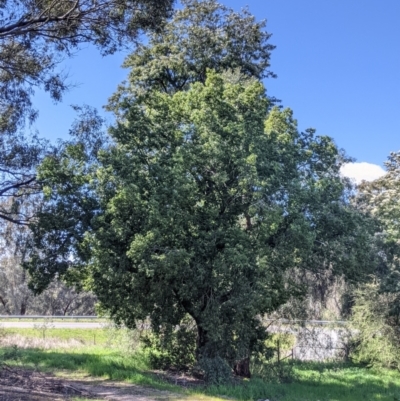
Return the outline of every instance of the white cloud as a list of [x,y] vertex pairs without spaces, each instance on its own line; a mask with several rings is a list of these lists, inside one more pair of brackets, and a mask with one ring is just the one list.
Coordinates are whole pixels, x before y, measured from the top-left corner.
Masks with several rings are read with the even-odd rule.
[[382,167],[378,165],[365,162],[361,162],[357,163],[348,163],[342,166],[340,171],[343,176],[353,179],[357,184],[361,183],[364,180],[368,181],[372,181],[384,175],[386,171]]

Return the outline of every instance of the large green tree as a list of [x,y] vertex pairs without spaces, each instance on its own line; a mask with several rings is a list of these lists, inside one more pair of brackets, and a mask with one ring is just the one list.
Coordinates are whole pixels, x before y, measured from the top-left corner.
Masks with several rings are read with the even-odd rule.
[[154,331],[159,334],[169,330],[189,315],[197,327],[197,360],[225,360],[238,374],[249,375],[249,356],[262,349],[265,332],[259,317],[274,310],[291,296],[301,294],[303,289],[284,274],[290,269],[326,269],[356,280],[369,265],[368,234],[360,230],[360,216],[349,206],[347,186],[338,173],[344,158],[330,138],[316,136],[313,130],[299,132],[291,111],[274,108],[260,79],[267,76],[271,48],[267,42],[269,36],[249,14],[236,14],[212,1],[186,0],[184,9],[176,12],[172,22],[164,26],[164,34],[151,37],[148,45],[141,48],[127,60],[133,67],[128,84],[120,89],[109,105],[117,117],[117,123],[110,131],[111,140],[106,142],[100,133],[100,121],[93,112],[86,112],[83,120],[73,128],[74,138],[41,165],[38,175],[45,186],[47,201],[32,228],[35,240],[31,261],[26,264],[33,278],[32,287],[40,292],[56,274],[71,280],[88,280],[105,310],[118,322],[134,327],[137,320],[150,317]]
[[[155,91],[159,91],[171,94],[189,88],[189,83],[204,82],[206,69],[211,68],[218,72],[229,70],[236,70],[248,77],[262,78],[271,74],[266,70],[269,66],[271,46],[268,42],[270,35],[264,29],[266,24],[256,22],[254,17],[246,11],[237,13],[221,5],[214,0],[185,0],[183,9],[175,11],[171,20],[164,25],[160,32],[150,34],[148,45],[139,45],[127,59],[125,65],[131,69],[128,82],[120,87],[108,106],[118,118],[122,104],[140,99]],[[56,273],[71,270],[81,270],[90,254],[82,243],[83,234],[91,228],[91,222],[98,205],[98,200],[87,184],[91,181],[90,175],[96,168],[98,150],[104,146],[107,136],[101,132],[103,122],[93,110],[85,108],[71,131],[71,139],[46,159],[40,171],[50,172],[42,175],[43,181],[51,189],[46,205],[38,215],[39,223],[32,226],[35,238],[35,244],[45,257],[34,256],[36,267],[32,272],[35,277],[35,289],[42,290]],[[70,163],[69,160],[79,160],[79,163]],[[69,258],[71,253],[75,255],[74,259]],[[177,78],[181,84],[176,84]]]
[[[96,219],[96,230],[92,237],[95,261],[92,269],[94,288],[102,303],[117,320],[133,325],[135,320],[151,316],[154,328],[168,324],[178,324],[186,312],[198,325],[198,354],[214,357],[218,355],[229,361],[232,366],[248,357],[262,338],[258,317],[275,309],[296,289],[283,279],[285,270],[295,267],[302,269],[331,269],[354,277],[359,271],[357,263],[363,260],[367,238],[357,230],[356,213],[345,207],[343,196],[344,186],[339,175],[341,157],[332,140],[326,137],[314,137],[313,132],[299,133],[290,111],[274,109],[269,113],[263,85],[256,81],[237,80],[210,73],[205,84],[196,83],[187,91],[170,95],[156,92],[145,101],[122,105],[124,120],[110,132],[118,145],[103,157],[104,167],[98,171],[98,185],[103,214]],[[115,295],[111,300],[109,296],[111,289]]]
[[[96,208],[91,210],[91,222],[87,224],[84,215],[78,226],[87,228],[80,236],[79,249],[90,249],[87,268],[93,288],[103,307],[118,322],[134,327],[137,320],[149,317],[156,332],[180,323],[189,314],[197,325],[197,358],[223,358],[240,374],[248,374],[248,357],[261,348],[265,332],[258,317],[277,308],[299,289],[283,279],[288,268],[330,268],[341,274],[346,268],[355,273],[355,260],[362,258],[351,211],[346,208],[339,170],[341,157],[332,141],[326,137],[314,137],[313,132],[299,133],[290,111],[274,109],[269,113],[263,85],[257,81],[230,74],[222,76],[209,71],[207,82],[193,84],[188,90],[171,95],[155,91],[144,100],[121,104],[122,121],[109,132],[116,144],[101,151],[100,162],[96,169],[82,175],[82,148],[78,145],[68,149],[63,163],[50,161],[42,166],[41,177],[54,187],[48,191],[68,189],[60,205],[67,205],[74,186],[85,187],[88,195],[96,193]],[[58,188],[54,184],[72,168],[77,179]],[[29,267],[32,273],[43,277],[43,266],[33,260]],[[68,266],[59,264],[61,271]],[[80,201],[88,203],[89,196]]]
[[[169,325],[178,325],[187,313],[197,325],[197,358],[224,358],[239,373],[248,371],[247,367],[240,366],[260,344],[264,337],[261,322],[256,317],[274,309],[287,298],[281,274],[296,257],[296,248],[304,221],[296,212],[291,213],[292,199],[285,199],[290,189],[283,184],[291,181],[296,173],[293,164],[286,166],[275,157],[274,134],[264,133],[264,126],[268,104],[263,85],[256,81],[230,83],[212,72],[204,84],[196,83],[189,90],[171,95],[155,92],[144,101],[125,106],[124,120],[110,132],[118,145],[103,156],[103,167],[97,172],[98,182],[97,188],[103,213],[96,218],[95,230],[89,240],[94,251],[91,269],[94,289],[102,304],[116,320],[133,327],[136,320],[150,316],[155,332]],[[290,115],[281,115],[277,110],[274,116],[284,124]],[[287,224],[285,242],[279,230],[280,224]],[[285,208],[293,222],[282,222]],[[286,125],[288,140],[293,132]],[[109,295],[114,288],[112,300]]]

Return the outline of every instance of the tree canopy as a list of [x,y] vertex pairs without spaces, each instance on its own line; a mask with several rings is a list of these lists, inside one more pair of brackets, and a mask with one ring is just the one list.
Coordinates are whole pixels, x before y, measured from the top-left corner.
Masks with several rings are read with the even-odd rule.
[[[103,307],[118,322],[134,327],[137,320],[150,316],[155,331],[178,324],[188,313],[196,323],[198,332],[197,357],[222,358],[234,367],[261,347],[265,333],[258,316],[274,310],[300,289],[284,280],[284,274],[289,268],[312,269],[332,269],[338,273],[359,274],[358,264],[366,255],[350,210],[343,199],[344,186],[339,174],[342,157],[329,137],[315,137],[313,132],[299,133],[290,110],[269,109],[263,85],[259,82],[242,76],[222,75],[210,71],[206,83],[194,83],[187,91],[170,94],[156,91],[134,104],[121,104],[123,119],[110,132],[115,143],[100,152],[99,163],[94,170],[82,170],[82,146],[68,147],[68,158],[54,164],[50,161],[42,166],[40,178],[52,185],[48,190],[54,201],[51,213],[57,212],[58,226],[41,238],[41,265],[33,258],[28,266],[34,278],[65,272],[69,265],[81,263],[66,260],[73,244],[78,245],[78,250],[90,250],[89,255],[83,253],[92,287]],[[90,214],[83,214],[72,205],[80,203],[82,208],[89,206]],[[56,182],[73,170],[74,181]],[[73,199],[84,187],[90,196]],[[60,212],[67,209],[71,213],[67,219],[60,219]],[[74,223],[74,233],[66,229]]]
[[[284,280],[284,272],[291,267],[346,270],[352,269],[357,250],[349,253],[351,240],[356,245],[350,211],[346,210],[342,197],[344,187],[339,175],[340,153],[328,137],[314,137],[313,132],[299,133],[290,111],[274,109],[269,113],[263,85],[256,81],[239,80],[235,83],[210,71],[206,83],[196,83],[187,91],[170,95],[157,92],[144,102],[138,102],[126,108],[123,121],[110,132],[118,145],[103,155],[103,166],[98,172],[98,189],[102,213],[97,217],[91,243],[94,250],[92,270],[94,288],[102,304],[114,318],[132,326],[136,320],[150,316],[155,330],[167,324],[178,324],[186,313],[196,321],[198,332],[198,354],[209,357],[221,357],[234,366],[236,362],[248,358],[263,338],[261,325],[257,317],[275,309],[297,290]],[[345,249],[333,246],[334,238],[339,236]]]
[[[238,14],[212,0],[201,1],[195,0],[185,0],[184,10],[175,10],[171,21],[165,24],[160,33],[150,35],[149,47],[140,44],[126,62],[128,68],[135,59],[128,83],[120,88],[110,102],[109,107],[118,118],[122,104],[133,102],[154,90],[164,92],[163,85],[173,88],[174,84],[169,79],[180,74],[183,78],[189,73],[191,83],[204,81],[204,76],[207,66],[221,72],[230,66],[223,60],[235,58],[236,62],[234,67],[245,72],[248,77],[255,72],[258,79],[269,74],[263,70],[269,66],[270,50],[274,47],[267,43],[270,35],[264,31],[265,23],[256,23],[253,16],[246,12]],[[97,207],[98,201],[93,191],[80,184],[91,182],[90,174],[96,167],[97,154],[107,136],[101,132],[103,122],[93,110],[81,110],[80,118],[70,132],[72,139],[45,161],[40,171],[52,170],[51,177],[41,174],[51,200],[38,216],[41,223],[33,226],[38,249],[46,250],[46,258],[37,258],[37,268],[33,274],[40,272],[34,288],[38,290],[44,287],[57,271],[63,272],[72,266],[78,271],[86,261],[85,247],[76,245],[82,243],[82,236],[91,226],[91,220]],[[180,56],[182,48],[174,45],[180,36],[178,31],[191,32],[198,25],[206,28],[204,31],[205,43],[199,43],[198,36],[203,30],[197,31],[197,35],[187,34],[184,57]],[[203,58],[204,47],[208,43],[215,54],[209,58]],[[167,52],[159,51],[158,41],[165,41],[165,46],[172,49]],[[152,79],[153,71],[165,80],[165,84],[159,86],[159,79]],[[203,63],[200,70],[203,74],[194,72],[197,61]],[[243,44],[237,47],[227,46],[230,41]],[[68,256],[71,252],[77,257],[72,262]],[[80,160],[77,164],[66,162],[70,160]],[[80,216],[80,225],[74,224]],[[173,94],[177,89],[165,91]],[[176,57],[180,57],[180,64],[175,61]],[[175,32],[173,36],[167,35],[171,31]],[[149,51],[153,56],[145,56]],[[179,89],[184,91],[188,86]],[[159,59],[165,60],[160,64]]]
[[198,361],[222,359],[239,374],[249,375],[249,356],[264,351],[265,330],[259,317],[281,306],[291,295],[301,296],[304,288],[285,274],[291,269],[318,271],[324,270],[356,280],[369,272],[374,260],[369,250],[370,232],[365,221],[349,203],[350,187],[340,175],[340,167],[347,159],[328,136],[316,136],[314,130],[299,132],[291,110],[274,107],[260,79],[267,76],[271,46],[267,42],[269,35],[248,13],[237,14],[213,1],[185,0],[185,9],[176,11],[171,22],[127,59],[126,65],[133,68],[128,81],[111,100],[110,108],[117,115],[117,123],[109,130],[110,140],[101,135],[101,120],[90,110],[73,129],[74,138],[41,164],[38,174],[45,188],[46,202],[32,228],[35,239],[30,261],[25,265],[32,275],[32,288],[41,292],[56,274],[70,280],[88,280],[102,307],[116,321],[133,328],[137,321],[149,317],[156,335],[170,330],[189,316],[197,330],[196,357]]
[[63,0],[5,0],[0,3],[1,14],[0,19],[0,104],[1,116],[0,132],[15,132],[20,124],[27,118],[35,118],[36,111],[32,109],[31,97],[34,87],[38,86],[49,92],[53,99],[59,100],[66,87],[65,79],[55,68],[63,55],[68,55],[82,43],[92,43],[98,47],[103,54],[111,53],[123,45],[127,46],[130,41],[134,41],[143,29],[157,29],[171,10],[172,0],[79,0],[75,1]]
[[32,99],[35,89],[40,88],[49,93],[53,100],[60,101],[64,92],[69,86],[67,79],[57,68],[60,61],[77,50],[82,43],[92,43],[105,55],[113,52],[122,46],[130,46],[136,42],[141,31],[151,29],[159,29],[165,18],[170,14],[173,0],[45,0],[5,0],[0,2],[0,187],[0,196],[4,199],[8,198],[17,199],[15,203],[1,202],[0,218],[20,224],[28,223],[30,217],[18,212],[21,204],[26,197],[40,190],[35,178],[35,169],[44,154],[46,146],[45,142],[25,134],[26,126],[36,118],[38,113],[33,104]]
[[269,70],[271,52],[275,47],[269,41],[271,35],[265,29],[266,21],[258,22],[246,9],[238,13],[214,0],[182,0],[184,8],[176,10],[171,18],[160,30],[149,34],[148,44],[139,44],[136,50],[125,59],[124,66],[130,70],[128,84],[122,85],[110,101],[109,109],[118,112],[120,102],[122,98],[141,96],[151,90],[157,90],[169,93],[185,90],[194,82],[205,82],[207,69],[211,69],[217,72],[230,71],[237,71],[246,76],[260,79],[276,75]]

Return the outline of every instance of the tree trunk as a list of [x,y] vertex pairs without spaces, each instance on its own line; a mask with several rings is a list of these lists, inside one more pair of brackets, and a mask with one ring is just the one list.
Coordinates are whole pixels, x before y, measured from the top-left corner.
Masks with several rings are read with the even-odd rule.
[[5,312],[7,315],[11,315],[11,313],[9,309],[7,303],[8,305],[8,300],[7,300],[4,298],[0,296],[0,301],[4,308]]
[[21,304],[20,309],[20,315],[22,316],[26,314],[27,303],[25,299]]
[[201,325],[197,324],[197,333],[198,331],[197,339],[196,356],[196,360],[198,361],[200,357],[201,352],[201,348],[202,350],[206,344],[208,340],[208,332],[201,327]]
[[251,377],[250,368],[250,358],[248,357],[245,358],[240,360],[236,362],[234,366],[234,372],[237,376],[249,378]]

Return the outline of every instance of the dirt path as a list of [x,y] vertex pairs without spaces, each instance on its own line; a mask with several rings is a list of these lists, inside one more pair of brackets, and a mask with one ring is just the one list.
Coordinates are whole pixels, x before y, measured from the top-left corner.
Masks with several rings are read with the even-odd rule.
[[[105,383],[89,384],[85,382],[66,381],[70,386],[76,390],[82,390],[82,394],[74,394],[73,397],[83,397],[86,399],[114,401],[184,401],[189,399],[183,395],[170,393],[170,392],[119,383]],[[29,389],[21,387],[0,385],[0,401],[64,401],[70,399],[71,395],[58,394],[57,392],[53,392]],[[196,400],[191,396],[190,401]]]
[[[121,382],[99,381],[91,381],[87,380],[83,381],[77,381],[75,380],[71,381],[65,380],[73,387],[88,393],[93,397],[103,400],[112,401],[181,401],[188,400],[188,398],[181,394],[175,394],[167,391],[159,390]],[[194,401],[195,399],[191,397],[190,400]]]
[[[181,394],[176,394],[169,392],[132,385],[127,385],[123,383],[105,383],[90,384],[83,382],[67,382],[76,389],[84,390],[78,397],[83,397],[86,399],[91,399],[98,401],[188,401],[205,400],[205,398],[193,396],[188,397]],[[69,400],[71,396],[44,391],[27,389],[22,387],[13,387],[0,385],[0,401],[64,401]]]
[[105,380],[100,380],[90,377],[79,380],[66,377],[57,377],[35,371],[12,367],[3,364],[0,370],[0,401],[64,401],[74,397],[97,400],[110,401],[209,401],[217,399],[203,396],[197,396],[174,393],[163,390],[159,390],[128,383]]
[[4,386],[0,385],[0,401],[65,401],[66,399],[65,397],[52,393],[41,391],[35,391],[29,390],[19,387],[14,387]]

